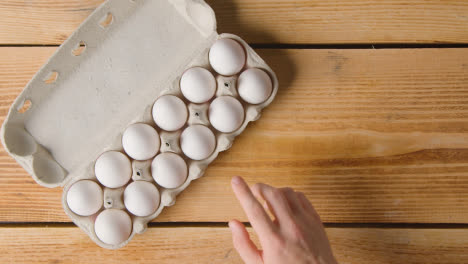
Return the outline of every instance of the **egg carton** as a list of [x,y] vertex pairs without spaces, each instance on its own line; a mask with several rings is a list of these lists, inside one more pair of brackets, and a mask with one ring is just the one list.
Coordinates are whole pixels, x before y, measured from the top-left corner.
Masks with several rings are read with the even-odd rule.
[[[95,243],[104,248],[117,249],[127,244],[135,234],[143,233],[147,228],[147,224],[161,213],[164,207],[174,205],[177,196],[194,180],[203,176],[207,167],[221,152],[230,148],[235,137],[244,131],[248,123],[260,117],[262,109],[271,103],[278,91],[278,82],[275,73],[239,36],[216,33],[216,21],[214,12],[203,0],[109,0],[96,9],[37,73],[14,102],[2,127],[1,138],[7,152],[18,161],[39,185],[51,188],[63,187],[62,203],[65,211],[77,226],[83,229]],[[160,194],[160,205],[154,213],[144,218],[130,214],[133,225],[130,237],[116,246],[104,243],[94,233],[94,221],[99,213],[109,208],[126,210],[122,197],[125,187],[113,189],[102,186],[103,192],[103,205],[99,212],[90,216],[80,216],[71,211],[66,200],[68,190],[75,182],[86,179],[98,182],[94,174],[94,165],[97,158],[106,151],[123,151],[122,134],[128,126],[135,123],[146,123],[157,129],[160,136],[160,152],[174,152],[183,157],[188,167],[188,178],[179,188],[165,189],[155,183],[150,170],[151,161],[132,161],[132,181],[149,181],[156,185]],[[246,53],[245,69],[253,67],[263,69],[271,77],[273,89],[270,97],[263,103],[256,105],[247,104],[239,97],[236,87],[237,76],[224,76],[217,74],[211,69],[208,57],[209,49],[220,38],[232,38],[242,45]],[[160,96],[170,94],[180,98],[188,105],[189,117],[185,127],[199,123],[210,128],[216,137],[216,148],[209,158],[199,161],[188,159],[181,150],[179,140],[182,129],[174,132],[161,131],[153,121],[151,110],[154,103]],[[192,104],[182,96],[179,84],[182,74],[191,67],[202,67],[211,71],[216,76],[217,88],[215,97],[205,104]],[[209,103],[217,97],[226,95],[233,96],[244,106],[245,118],[240,128],[231,133],[220,133],[210,125],[208,114]]]

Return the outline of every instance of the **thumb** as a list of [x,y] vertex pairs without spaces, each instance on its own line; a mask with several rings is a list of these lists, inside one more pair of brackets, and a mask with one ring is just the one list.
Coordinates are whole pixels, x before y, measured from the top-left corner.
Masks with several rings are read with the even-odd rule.
[[231,230],[233,239],[233,243],[235,248],[243,260],[246,264],[263,263],[260,252],[256,246],[251,239],[244,225],[240,222],[236,220],[232,220],[228,223]]

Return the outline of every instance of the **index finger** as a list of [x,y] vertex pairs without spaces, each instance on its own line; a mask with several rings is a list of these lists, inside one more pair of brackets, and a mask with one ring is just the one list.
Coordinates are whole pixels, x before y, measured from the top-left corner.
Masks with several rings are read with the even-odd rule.
[[263,207],[255,197],[248,186],[245,182],[241,177],[236,176],[232,178],[232,187],[235,194],[246,214],[252,226],[259,236],[260,238],[264,234],[268,234],[273,232],[274,226],[272,221],[265,211]]

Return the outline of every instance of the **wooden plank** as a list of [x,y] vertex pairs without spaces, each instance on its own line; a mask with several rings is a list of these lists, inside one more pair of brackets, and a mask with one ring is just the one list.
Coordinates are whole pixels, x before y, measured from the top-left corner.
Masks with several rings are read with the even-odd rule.
[[[0,263],[138,263],[242,263],[237,253],[233,248],[229,229],[225,227],[212,228],[208,227],[151,228],[144,234],[136,236],[126,247],[115,251],[103,249],[97,246],[78,228],[62,228],[58,227],[44,228],[37,227],[23,228],[0,227]],[[468,256],[468,229],[393,229],[371,228],[328,228],[327,231],[339,263],[345,264],[350,263],[422,263],[426,264],[465,263]]]
[[[440,1],[436,0],[411,0],[407,1],[393,0],[372,1],[368,0],[351,1],[341,0],[325,1],[313,0],[309,1],[271,0],[242,0],[222,1],[208,0],[217,15],[219,32],[227,32],[237,34],[252,43],[290,43],[295,44],[322,43],[468,43],[468,3],[463,0]],[[61,44],[78,26],[103,0],[68,0],[59,2],[51,0],[34,1],[4,0],[0,2],[0,44]]]
[[[258,50],[261,54],[278,73],[281,89],[274,103],[266,109],[262,118],[252,125],[237,139],[231,149],[220,156],[208,170],[206,177],[196,181],[180,195],[175,206],[166,209],[157,221],[190,221],[223,222],[235,217],[246,220],[230,189],[229,180],[234,175],[243,175],[250,183],[265,182],[278,186],[291,186],[305,193],[314,203],[326,222],[412,222],[435,223],[468,223],[468,135],[468,99],[468,49],[412,49],[390,50]],[[40,187],[2,150],[0,159],[0,222],[52,222],[69,221],[60,204],[61,190]],[[10,104],[42,62],[53,52],[54,48],[0,48],[0,116],[4,116]]]

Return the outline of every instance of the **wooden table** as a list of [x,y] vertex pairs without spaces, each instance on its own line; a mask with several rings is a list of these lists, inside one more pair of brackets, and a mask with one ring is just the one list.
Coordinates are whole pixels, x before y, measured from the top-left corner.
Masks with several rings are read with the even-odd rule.
[[[259,121],[252,125],[236,140],[232,149],[220,155],[203,178],[196,181],[179,197],[176,205],[165,210],[144,235],[138,235],[123,249],[112,251],[99,248],[79,229],[72,224],[61,207],[61,188],[49,189],[40,186],[2,149],[0,153],[0,263],[240,263],[239,257],[233,248],[226,222],[234,217],[247,222],[228,185],[232,175],[243,175],[249,183],[264,182],[278,186],[290,186],[305,193],[315,205],[325,222],[336,255],[340,263],[468,263],[468,2],[427,0],[339,1],[243,0],[209,1],[217,13],[219,31],[238,34],[252,44],[278,74],[280,85],[278,96]],[[103,0],[1,0],[0,5],[0,111],[2,121],[14,99],[43,63]]]

